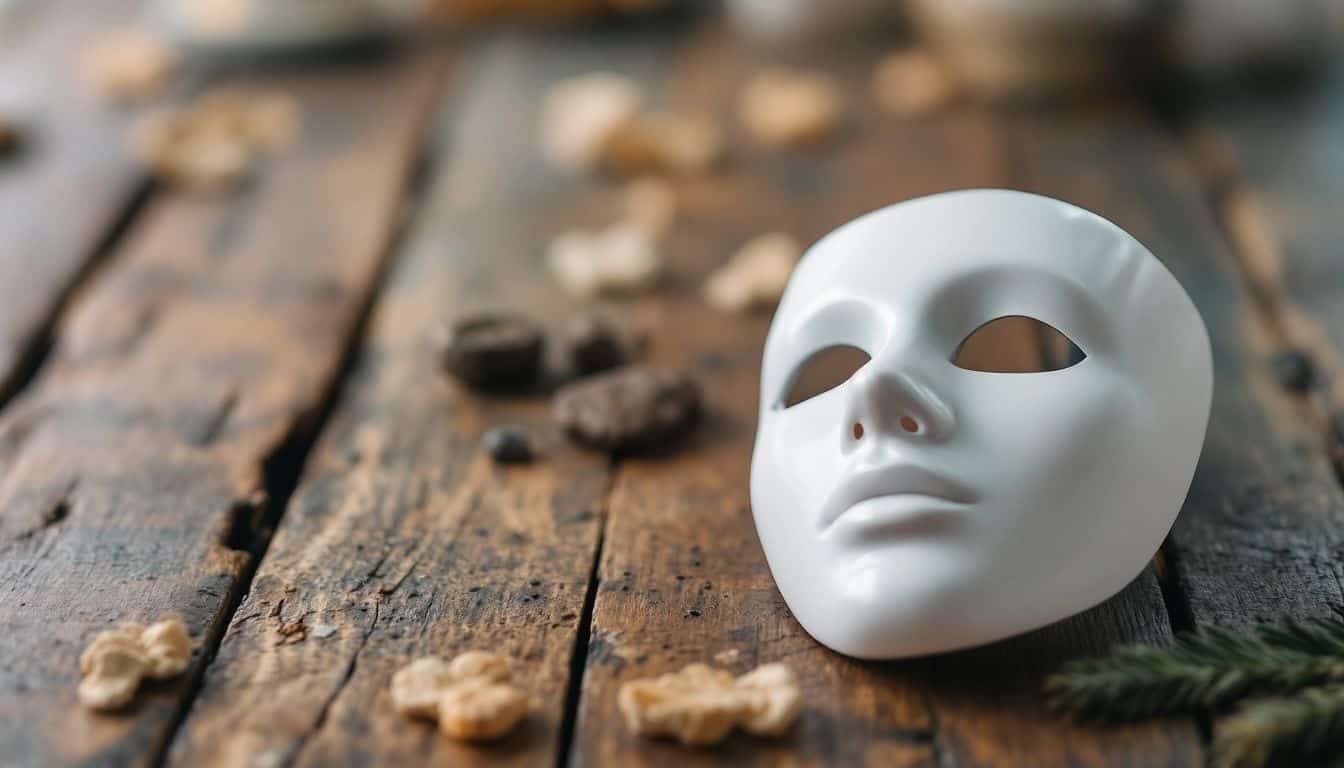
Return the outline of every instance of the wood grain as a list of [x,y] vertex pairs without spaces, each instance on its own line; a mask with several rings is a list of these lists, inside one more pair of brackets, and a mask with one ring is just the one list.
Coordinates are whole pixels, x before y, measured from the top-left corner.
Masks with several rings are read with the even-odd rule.
[[1321,438],[1301,400],[1282,391],[1265,363],[1278,348],[1271,323],[1251,300],[1237,272],[1237,262],[1220,238],[1196,177],[1174,143],[1141,114],[1099,113],[1026,121],[1017,133],[1029,188],[1060,196],[1104,214],[1142,240],[1180,279],[1204,317],[1213,344],[1216,384],[1208,435],[1189,496],[1165,549],[1170,569],[1195,625],[1214,624],[1236,627],[1287,616],[1318,616],[1341,601],[1339,553],[1344,545],[1344,501],[1322,446]]
[[[863,100],[862,84],[877,52],[857,45],[810,64],[824,66],[850,84],[850,111],[843,141],[813,154],[781,158],[738,146],[726,173],[680,185],[685,214],[670,245],[675,287],[641,308],[652,331],[652,354],[663,365],[688,369],[704,384],[711,405],[707,422],[683,449],[665,456],[621,462],[611,498],[573,759],[579,765],[698,764],[1040,765],[1052,763],[1118,765],[1192,764],[1199,760],[1194,728],[1182,723],[1102,730],[1070,724],[1045,712],[1038,691],[1041,675],[1063,660],[1123,641],[1160,641],[1170,635],[1165,610],[1154,576],[1148,571],[1120,595],[1086,615],[1020,639],[972,652],[913,662],[870,665],[845,659],[820,648],[791,618],[767,571],[749,514],[746,481],[757,403],[758,364],[767,317],[727,318],[708,311],[695,295],[700,278],[749,235],[780,228],[809,241],[860,213],[902,199],[952,188],[1011,184],[1015,179],[996,117],[969,110],[907,122],[876,116]],[[775,743],[734,736],[722,749],[706,753],[638,739],[613,724],[617,689],[624,680],[666,672],[696,661],[718,663],[739,672],[775,659],[787,661],[802,677],[808,707],[793,734]],[[733,94],[758,61],[720,32],[710,31],[680,49],[664,97],[669,103],[730,114]]]
[[[172,764],[228,766],[270,760],[295,765],[552,765],[562,744],[571,664],[585,608],[610,481],[608,457],[571,446],[550,419],[548,385],[528,395],[484,396],[468,391],[442,373],[428,341],[434,322],[485,308],[520,310],[552,327],[573,311],[541,265],[547,241],[582,215],[611,215],[618,189],[545,170],[535,150],[536,112],[543,88],[553,78],[605,63],[631,72],[646,68],[660,55],[659,44],[636,32],[617,41],[505,33],[482,43],[457,69],[467,73],[445,104],[439,170],[385,293],[352,377],[246,599],[234,618],[202,692],[170,754]],[[429,723],[408,721],[393,710],[387,688],[394,671],[422,655],[452,656],[472,648],[502,652],[517,660],[517,680],[534,703],[520,730],[498,744],[475,747],[455,744]],[[481,432],[497,424],[517,424],[530,434],[541,455],[531,466],[497,468],[479,446]],[[305,642],[280,645],[277,627],[301,619],[309,629]]]
[[[154,763],[196,685],[203,656],[214,647],[255,552],[265,540],[266,465],[302,443],[333,386],[385,259],[438,70],[436,61],[390,58],[326,72],[268,77],[266,88],[292,92],[307,119],[301,141],[264,169],[245,192],[217,198],[156,197],[106,267],[76,300],[60,328],[51,363],[32,387],[0,417],[0,684],[0,756],[19,765]],[[199,648],[191,671],[175,681],[148,686],[124,715],[97,715],[76,706],[77,655],[96,632],[123,620],[151,620],[167,613],[180,613]]]
[[80,69],[81,55],[99,33],[134,16],[140,0],[87,3],[76,0],[51,0],[47,2],[13,4],[0,27],[0,110],[20,123],[25,134],[20,153],[0,160],[0,401],[8,399],[28,377],[44,351],[53,324],[70,291],[87,272],[143,187],[143,174],[123,146],[128,113],[102,105],[86,85]]

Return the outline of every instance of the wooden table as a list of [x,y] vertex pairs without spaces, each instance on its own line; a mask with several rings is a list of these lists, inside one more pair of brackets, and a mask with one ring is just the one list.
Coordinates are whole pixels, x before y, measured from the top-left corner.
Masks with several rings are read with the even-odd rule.
[[[1344,80],[1327,78],[1270,98],[1226,94],[1158,112],[1138,97],[1067,108],[996,109],[967,105],[912,120],[878,113],[865,86],[881,45],[859,41],[827,52],[794,52],[790,62],[827,67],[846,83],[851,110],[840,141],[797,156],[756,149],[730,119],[737,89],[769,56],[746,47],[716,20],[693,17],[599,29],[500,31],[324,66],[228,77],[236,87],[293,93],[307,117],[301,140],[237,194],[201,198],[151,184],[122,148],[129,115],[97,105],[72,66],[83,44],[138,5],[131,0],[30,3],[0,39],[0,82],[22,82],[42,96],[34,146],[0,173],[0,765],[437,765],[1194,765],[1207,735],[1190,720],[1107,728],[1071,724],[1043,708],[1039,680],[1062,661],[1125,641],[1164,642],[1175,629],[1316,614],[1341,599],[1344,500],[1337,474],[1344,455],[1340,350],[1344,347],[1344,271],[1337,262],[1344,228]],[[1117,597],[1077,618],[989,648],[896,664],[857,663],[824,650],[802,632],[777,594],[758,547],[746,500],[759,356],[768,314],[726,319],[699,300],[701,278],[751,235],[780,228],[808,241],[870,208],[946,188],[1009,186],[1058,196],[1105,214],[1150,246],[1189,289],[1211,329],[1218,380],[1207,444],[1184,511],[1155,563]],[[644,81],[659,105],[716,112],[733,126],[731,160],[719,173],[676,180],[683,213],[667,247],[672,272],[664,289],[625,308],[651,330],[650,360],[690,370],[708,390],[709,417],[687,446],[663,456],[614,460],[571,446],[549,421],[547,396],[475,397],[442,376],[426,339],[436,319],[484,308],[517,307],[551,323],[575,311],[541,267],[545,243],[561,229],[609,221],[620,207],[620,185],[550,171],[535,151],[536,107],[548,83],[601,67]],[[800,673],[808,707],[791,735],[771,742],[736,736],[714,751],[632,738],[618,720],[614,696],[621,681],[716,659],[739,671],[781,659]],[[393,714],[386,689],[392,672],[412,657],[495,648],[521,659],[536,707],[519,732],[490,748],[461,747]],[[200,648],[183,678],[148,687],[124,715],[92,715],[75,703],[79,652],[98,630],[180,613]],[[496,468],[478,447],[480,432],[499,423],[525,425],[543,456],[528,467]],[[1321,382],[1307,394],[1282,388],[1265,360],[1289,348],[1308,353]],[[308,632],[296,642],[277,629],[301,620]]]

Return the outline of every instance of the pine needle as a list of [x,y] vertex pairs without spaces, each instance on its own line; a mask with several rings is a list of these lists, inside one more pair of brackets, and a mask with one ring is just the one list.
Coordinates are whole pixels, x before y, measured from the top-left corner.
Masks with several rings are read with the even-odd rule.
[[1218,723],[1208,762],[1209,768],[1257,768],[1275,765],[1318,765],[1323,758],[1337,757],[1344,749],[1344,686],[1303,690],[1289,698],[1276,698],[1253,701],[1244,705],[1233,715]]
[[1138,645],[1118,648],[1109,657],[1072,661],[1047,680],[1045,687],[1053,706],[1087,720],[1124,721],[1156,716],[1213,712],[1251,696],[1276,695],[1315,685],[1344,681],[1344,620],[1332,618],[1265,627],[1244,635],[1215,628],[1180,636],[1169,646],[1159,647]]

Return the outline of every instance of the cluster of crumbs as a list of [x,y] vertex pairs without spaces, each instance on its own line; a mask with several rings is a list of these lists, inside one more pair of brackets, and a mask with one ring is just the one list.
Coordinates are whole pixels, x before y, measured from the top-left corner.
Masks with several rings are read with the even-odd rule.
[[722,742],[736,727],[755,736],[780,736],[791,727],[802,710],[802,694],[795,675],[786,665],[775,663],[762,666],[740,677],[702,664],[693,664],[676,673],[630,681],[622,685],[618,695],[619,707],[627,725],[633,732],[645,736],[671,738],[688,745],[710,745]]
[[142,681],[146,678],[160,680],[175,677],[187,668],[191,654],[191,643],[181,620],[174,617],[146,626],[135,623],[124,623],[118,629],[99,633],[79,658],[83,678],[77,689],[78,698],[83,705],[91,709],[105,711],[121,709],[131,702]]
[[483,741],[497,739],[509,733],[526,714],[529,706],[526,695],[509,683],[511,663],[503,656],[481,651],[469,651],[448,662],[436,657],[421,658],[398,671],[392,679],[391,694],[394,708],[403,716],[436,721],[441,732],[453,739],[465,741]]
[[280,94],[253,94],[242,91],[220,90],[205,95],[183,109],[169,110],[150,115],[138,125],[133,140],[136,153],[161,180],[193,191],[216,191],[232,188],[244,180],[264,154],[278,152],[293,142],[300,129],[300,112],[292,97]]

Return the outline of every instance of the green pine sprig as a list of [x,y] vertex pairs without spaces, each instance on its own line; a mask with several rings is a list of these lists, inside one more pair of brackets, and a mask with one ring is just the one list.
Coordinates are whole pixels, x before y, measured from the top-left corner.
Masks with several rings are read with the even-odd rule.
[[1167,715],[1215,712],[1250,696],[1280,694],[1311,686],[1344,680],[1344,620],[1322,619],[1261,628],[1245,635],[1215,628],[1179,636],[1172,645],[1161,647],[1136,645],[1119,648],[1106,657],[1073,661],[1046,680],[1046,691],[1054,707],[1084,719],[1120,721]]
[[1210,768],[1258,768],[1262,766],[1296,766],[1319,765],[1328,758],[1338,759],[1344,751],[1344,685],[1303,690],[1291,696],[1250,701],[1233,715],[1217,723],[1208,762]]

